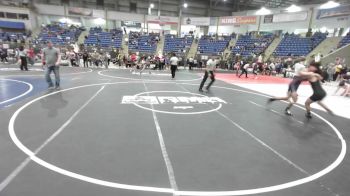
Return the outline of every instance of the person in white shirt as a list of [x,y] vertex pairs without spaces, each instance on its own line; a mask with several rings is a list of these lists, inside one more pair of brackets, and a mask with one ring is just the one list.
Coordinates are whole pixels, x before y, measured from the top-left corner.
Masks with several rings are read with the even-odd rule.
[[263,58],[261,54],[258,56],[257,64],[258,62],[259,65],[263,63]]
[[192,68],[194,65],[194,60],[191,56],[188,61],[189,63],[189,70],[192,70]]
[[286,97],[275,97],[268,99],[268,103],[279,100],[288,101],[289,103],[285,110],[285,114],[291,116],[292,116],[292,114],[290,110],[293,105],[297,102],[298,98],[297,90],[302,82],[302,81],[306,81],[307,77],[314,76],[318,76],[318,74],[311,72],[310,72],[306,69],[304,64],[305,58],[303,57],[297,60],[296,59],[296,64],[294,66],[294,75],[293,80],[289,83],[287,95]]
[[[143,56],[145,57],[141,57],[141,59],[140,63],[142,68],[139,74],[141,75],[139,76],[141,76],[143,72],[146,68],[148,66],[149,60],[147,60],[147,57]],[[151,71],[149,71],[149,74],[151,74]]]
[[248,78],[248,69],[250,65],[251,64],[247,63],[243,65],[245,66],[242,67],[241,75],[240,73],[239,78],[244,74],[246,75],[246,78]]
[[68,54],[68,55],[70,62],[71,67],[72,66],[76,66],[76,62],[75,61],[76,55],[74,51],[72,49]]
[[210,74],[211,82],[207,85],[206,89],[208,92],[210,87],[215,81],[215,77],[214,72],[216,68],[217,62],[214,58],[213,56],[212,58],[207,61],[207,63],[203,79],[200,85],[199,90],[201,92],[203,92],[203,87],[207,79],[209,74]]
[[171,70],[172,78],[173,80],[175,77],[175,72],[176,72],[179,60],[176,56],[176,55],[174,52],[173,55],[170,59]]
[[274,63],[272,61],[269,66],[269,71],[270,69],[269,75],[273,74],[273,72],[274,72],[276,67]]
[[19,53],[18,53],[20,64],[20,68],[22,71],[26,70],[24,71],[28,71],[27,60],[27,50],[23,47],[25,46],[20,46],[19,49]]

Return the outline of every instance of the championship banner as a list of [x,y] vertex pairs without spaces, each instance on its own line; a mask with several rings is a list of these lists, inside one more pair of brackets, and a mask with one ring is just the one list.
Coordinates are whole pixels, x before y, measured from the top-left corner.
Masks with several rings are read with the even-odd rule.
[[256,24],[257,22],[257,17],[255,16],[228,16],[224,17],[220,17],[219,20],[219,25],[239,25],[252,24]]
[[68,7],[68,14],[71,15],[87,16],[91,16],[93,15],[93,11],[92,9],[80,8],[72,7]]
[[346,5],[348,6],[343,6],[335,8],[329,9],[319,10],[317,14],[317,19],[321,19],[335,17],[345,16],[350,15],[350,5]]
[[185,17],[186,18],[183,18],[182,23],[183,25],[187,25],[204,26],[209,26],[210,24],[210,17]]

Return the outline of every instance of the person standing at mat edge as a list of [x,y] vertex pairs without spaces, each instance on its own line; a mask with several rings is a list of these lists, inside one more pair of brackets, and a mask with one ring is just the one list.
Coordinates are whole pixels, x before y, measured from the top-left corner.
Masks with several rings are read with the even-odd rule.
[[19,56],[20,67],[21,71],[28,71],[27,53],[27,52],[24,47],[25,46],[20,46],[19,49],[18,58]]
[[200,85],[199,90],[200,92],[204,92],[203,91],[202,89],[207,79],[209,74],[210,74],[211,81],[206,88],[206,89],[208,92],[210,87],[215,81],[215,77],[214,72],[216,68],[217,62],[214,58],[213,56],[212,58],[207,61],[207,63],[203,79]]
[[50,74],[53,72],[55,76],[55,88],[58,89],[60,88],[60,77],[59,70],[60,60],[61,58],[59,49],[55,48],[50,40],[47,44],[47,47],[43,49],[43,53],[42,62],[45,67],[46,65],[46,75],[45,73],[46,80],[49,86],[49,89],[53,89],[53,85]]
[[175,72],[176,72],[179,60],[176,56],[176,55],[177,54],[173,53],[171,58],[170,59],[171,70],[172,78],[173,80],[175,77]]

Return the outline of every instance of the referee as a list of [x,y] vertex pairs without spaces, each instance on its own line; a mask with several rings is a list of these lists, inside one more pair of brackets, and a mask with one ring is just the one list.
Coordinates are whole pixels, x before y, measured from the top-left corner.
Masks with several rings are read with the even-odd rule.
[[172,79],[176,78],[175,77],[175,72],[176,72],[179,60],[176,56],[176,55],[174,52],[173,54],[169,61],[170,61],[171,69],[171,71]]
[[203,92],[203,89],[202,89],[207,79],[209,74],[210,74],[211,81],[206,88],[207,91],[209,91],[210,86],[214,83],[215,79],[214,71],[215,71],[217,63],[215,59],[213,58],[215,57],[210,57],[212,58],[208,60],[207,63],[203,79],[200,85],[199,90],[201,92]]

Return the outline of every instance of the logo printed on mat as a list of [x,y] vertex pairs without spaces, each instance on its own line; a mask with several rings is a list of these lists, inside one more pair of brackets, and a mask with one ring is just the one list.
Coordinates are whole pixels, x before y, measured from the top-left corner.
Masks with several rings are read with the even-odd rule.
[[[128,95],[122,97],[121,104],[133,104],[138,107],[144,109],[153,111],[161,113],[174,114],[198,114],[212,112],[217,110],[221,108],[223,104],[227,104],[227,102],[222,99],[218,97],[211,97],[193,93],[180,91],[153,91],[149,92],[145,92],[130,96]],[[181,112],[178,111],[181,110]]]

